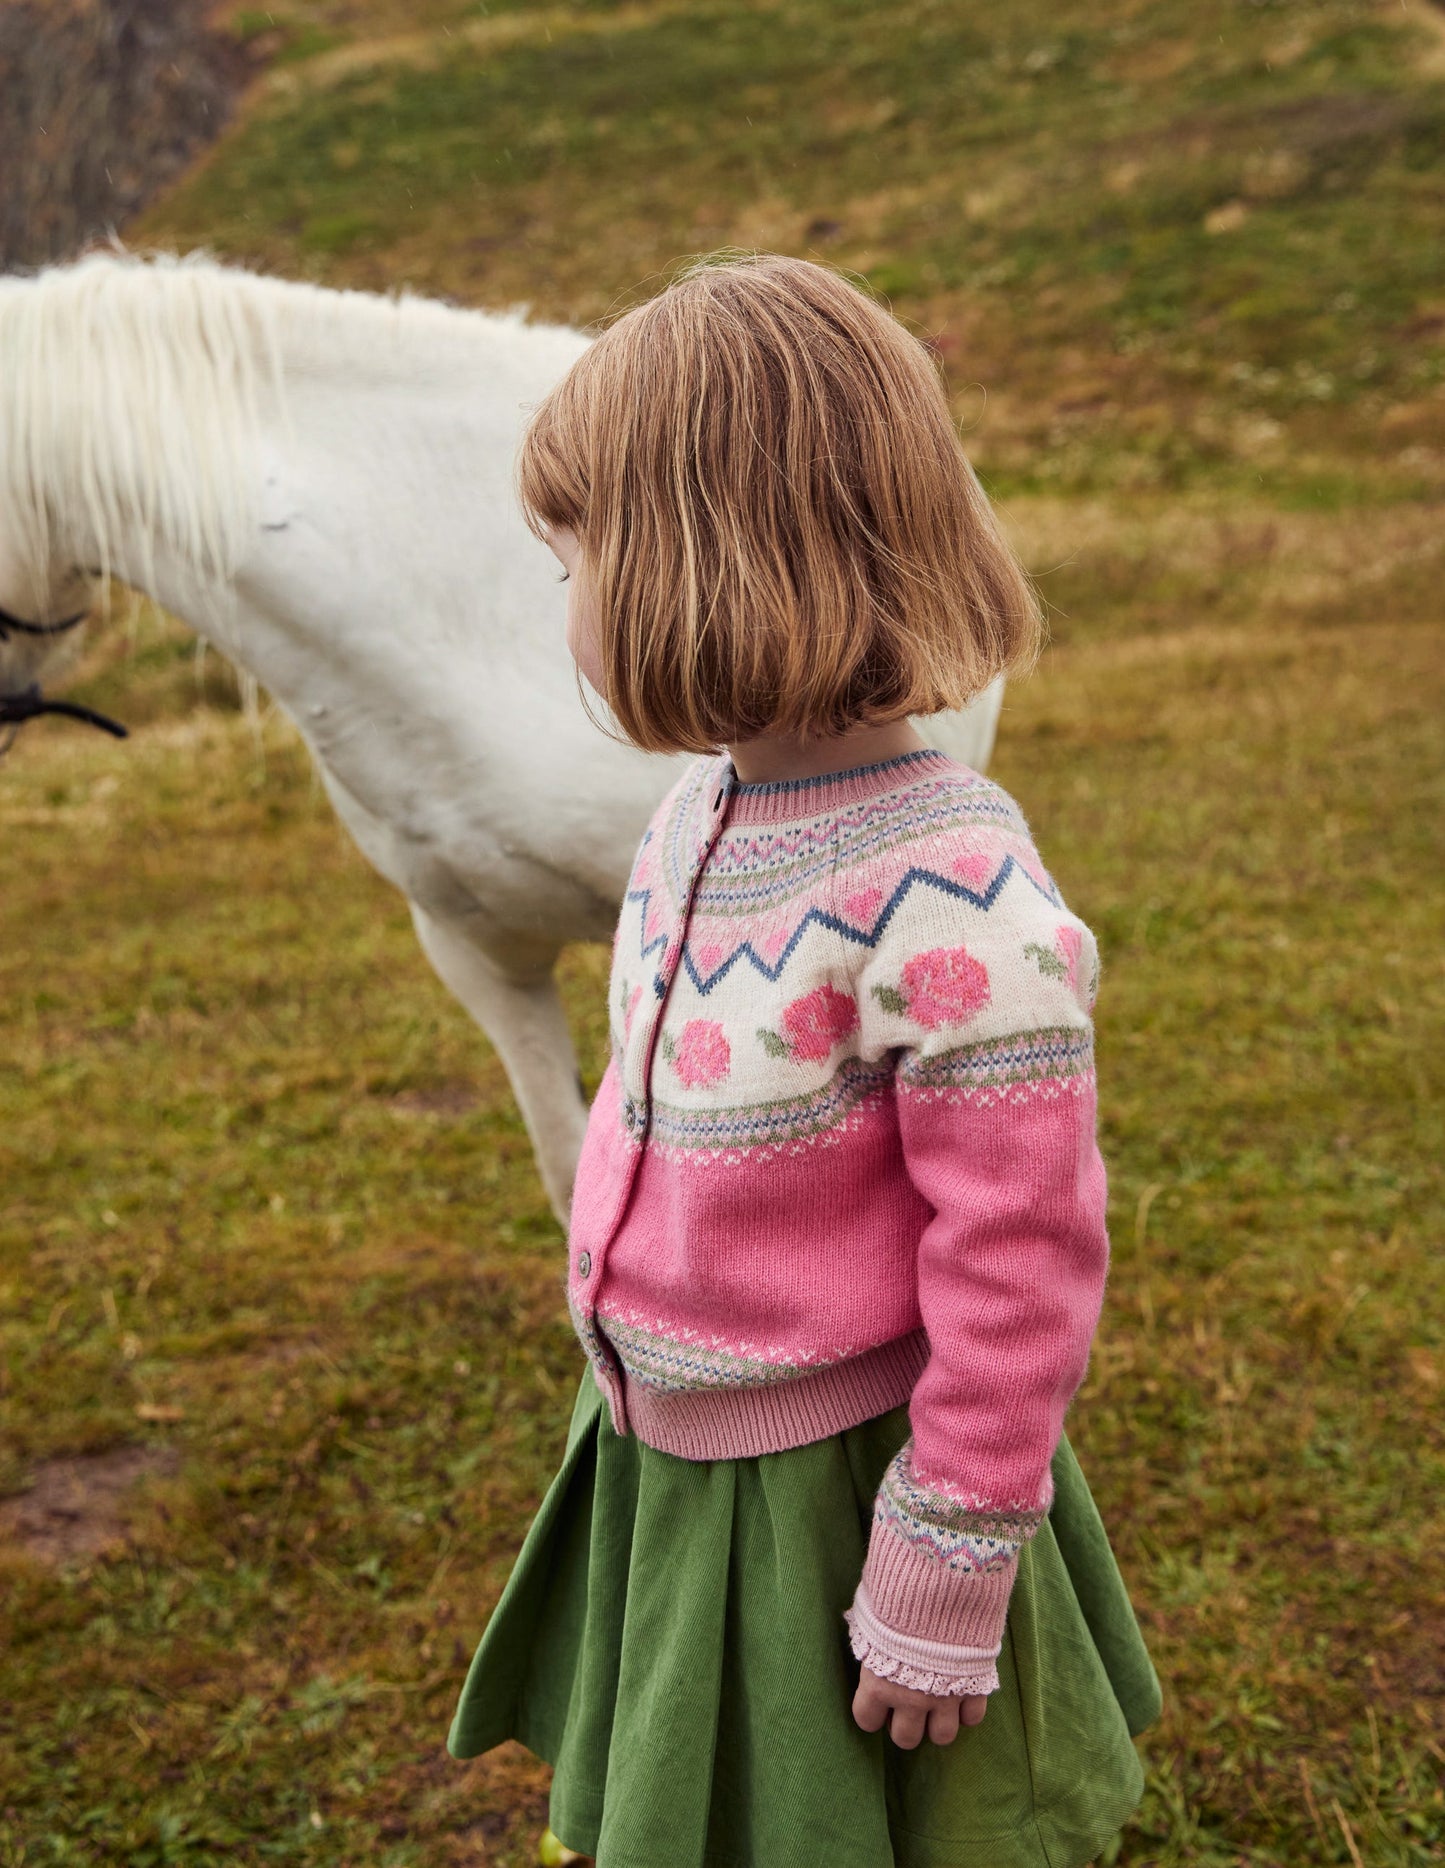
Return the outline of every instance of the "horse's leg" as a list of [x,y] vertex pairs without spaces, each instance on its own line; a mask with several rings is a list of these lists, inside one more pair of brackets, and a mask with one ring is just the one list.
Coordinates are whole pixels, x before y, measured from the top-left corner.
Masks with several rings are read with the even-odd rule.
[[580,1090],[575,1050],[552,972],[560,948],[540,948],[525,961],[509,955],[505,967],[473,941],[460,925],[432,915],[412,901],[409,905],[419,941],[440,979],[468,1011],[494,1045],[509,1078],[534,1149],[544,1188],[561,1225],[567,1227],[572,1185],[586,1122],[586,1108]]

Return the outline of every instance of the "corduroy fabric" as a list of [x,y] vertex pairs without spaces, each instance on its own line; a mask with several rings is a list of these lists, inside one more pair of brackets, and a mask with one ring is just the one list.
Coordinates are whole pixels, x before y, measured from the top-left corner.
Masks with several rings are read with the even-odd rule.
[[903,1407],[806,1447],[739,1460],[687,1462],[617,1434],[590,1375],[580,1385],[564,1456],[476,1652],[448,1739],[453,1755],[469,1758],[514,1738],[554,1765],[550,1825],[568,1846],[596,1857],[600,1868],[1083,1868],[1135,1809],[1143,1779],[1131,1738],[1158,1716],[1159,1688],[1094,1505],[1066,1441],[1055,1456],[1052,1511],[1022,1556],[999,1657],[1001,1680],[982,1724],[946,1746],[900,1750],[884,1732],[863,1733],[850,1714],[859,1673],[841,1625],[868,1537],[875,1488],[910,1430]]

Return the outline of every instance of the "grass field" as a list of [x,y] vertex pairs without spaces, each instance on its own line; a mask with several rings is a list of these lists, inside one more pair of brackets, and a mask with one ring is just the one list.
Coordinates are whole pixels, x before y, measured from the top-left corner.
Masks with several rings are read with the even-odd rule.
[[[1054,610],[1054,645],[1037,677],[1011,691],[995,765],[1104,952],[1098,1047],[1116,1268],[1091,1373],[1070,1421],[1166,1683],[1166,1719],[1143,1741],[1150,1790],[1119,1863],[1409,1868],[1445,1860],[1445,1213],[1440,872],[1445,279],[1432,226],[1445,118],[1445,43],[1424,6],[1093,4],[1072,16],[1023,0],[1000,22],[941,5],[531,8],[329,1],[240,19],[276,60],[237,128],[143,232],[342,283],[397,283],[590,319],[686,251],[732,239],[812,252],[864,270],[940,347],[973,450]],[[149,616],[96,637],[70,690],[136,724],[125,746],[53,722],[30,727],[0,769],[0,1327],[5,1433],[0,1455],[0,1864],[522,1865],[545,1816],[546,1770],[512,1746],[463,1768],[441,1750],[461,1671],[559,1452],[581,1363],[562,1304],[562,1247],[495,1057],[424,966],[402,906],[346,842],[284,721],[248,722],[214,659],[199,672],[179,628]],[[590,1087],[602,1066],[602,949],[569,952],[565,990]]]

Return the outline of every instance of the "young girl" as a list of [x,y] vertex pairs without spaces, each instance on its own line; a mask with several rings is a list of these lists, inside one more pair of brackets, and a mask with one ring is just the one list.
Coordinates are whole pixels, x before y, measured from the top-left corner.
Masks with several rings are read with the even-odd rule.
[[554,1766],[550,1824],[562,1843],[610,1868],[1068,1868],[1090,1862],[1135,1807],[1142,1779],[1131,1737],[1157,1716],[1158,1687],[1088,1489],[1060,1431],[1097,1322],[1108,1258],[1091,1052],[1096,942],[1063,903],[1010,796],[920,740],[908,718],[958,706],[1038,650],[1038,604],[960,448],[931,359],[899,323],[836,273],[768,255],[699,265],[606,331],[535,413],[520,455],[521,499],[569,575],[568,643],[581,671],[639,747],[698,754],[659,807],[639,849],[615,936],[609,998],[612,1055],[593,1105],[574,1193],[566,1288],[587,1362],[563,1459],[476,1653],[449,1739],[460,1758],[515,1737]]

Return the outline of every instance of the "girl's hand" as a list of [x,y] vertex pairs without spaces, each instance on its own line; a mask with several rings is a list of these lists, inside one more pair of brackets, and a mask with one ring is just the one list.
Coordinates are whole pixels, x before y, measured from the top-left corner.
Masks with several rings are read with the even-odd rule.
[[865,1731],[879,1731],[891,1717],[890,1735],[894,1743],[905,1750],[915,1748],[926,1734],[935,1744],[946,1745],[954,1741],[960,1726],[977,1726],[983,1719],[987,1705],[987,1696],[947,1697],[930,1695],[877,1676],[866,1665],[861,1667],[860,1680],[852,1708],[856,1723]]

